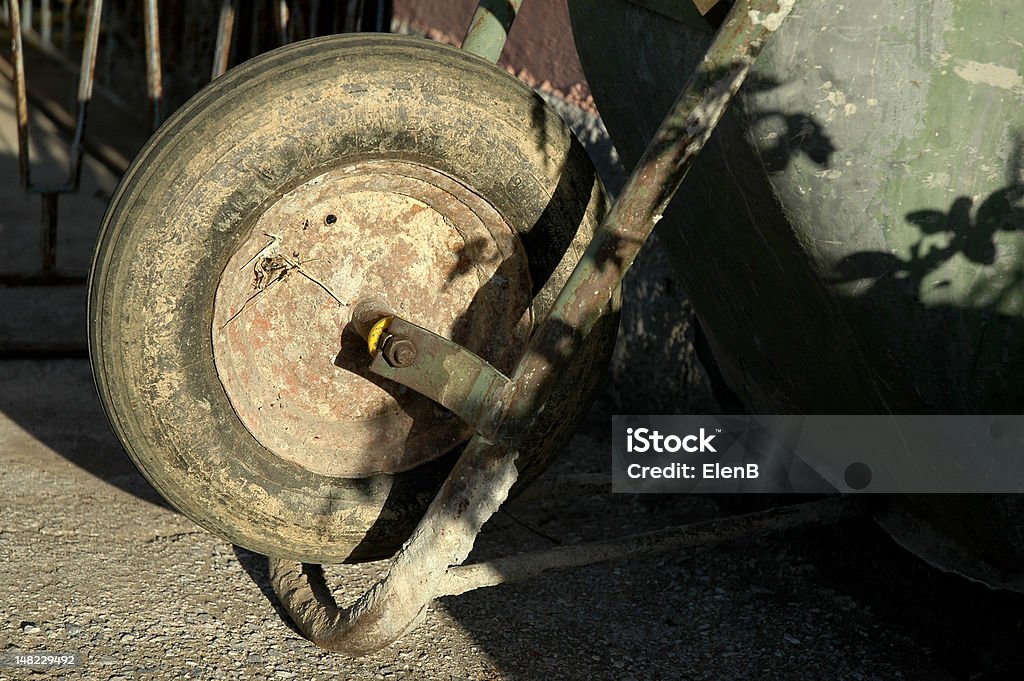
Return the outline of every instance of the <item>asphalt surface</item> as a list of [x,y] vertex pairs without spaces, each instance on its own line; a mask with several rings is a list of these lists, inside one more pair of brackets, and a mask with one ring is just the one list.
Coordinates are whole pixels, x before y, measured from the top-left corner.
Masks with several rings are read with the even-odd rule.
[[[65,677],[78,679],[185,678],[322,679],[773,679],[916,680],[1024,678],[1019,642],[1024,631],[1024,599],[939,573],[899,549],[868,518],[695,550],[555,572],[527,581],[436,600],[417,629],[381,653],[355,660],[317,649],[295,632],[272,594],[263,557],[223,542],[168,507],[137,472],[106,425],[85,360],[72,357],[82,344],[84,288],[0,289],[0,339],[23,349],[0,361],[0,655],[79,652],[84,664],[58,671],[0,665],[0,679]],[[610,415],[614,412],[714,409],[691,348],[692,325],[665,260],[653,247],[627,282],[627,311],[612,373],[598,403],[551,473],[610,471]],[[664,495],[603,495],[579,499],[511,503],[485,527],[470,560],[611,537],[747,511],[788,500]],[[0,88],[0,241],[5,272],[29,265],[39,199],[22,197],[15,181],[9,102]],[[61,267],[83,269],[113,178],[94,165],[86,167],[89,190],[63,212]],[[339,601],[350,602],[379,576],[387,564],[330,567],[328,573]],[[59,167],[61,140],[43,124],[36,137],[52,170]],[[600,142],[594,121],[583,117],[576,125]]]
[[[0,370],[0,652],[80,652],[85,665],[66,671],[66,678],[105,679],[127,678],[574,679],[898,679],[1013,678],[1011,644],[1020,633],[1020,601],[936,572],[899,550],[867,519],[732,543],[713,549],[628,560],[547,574],[532,580],[437,600],[418,629],[387,650],[363,659],[351,659],[314,648],[289,626],[268,586],[263,558],[211,536],[165,505],[132,466],[107,427],[93,391],[88,363],[81,360],[6,360]],[[608,495],[582,499],[512,504],[487,525],[472,559],[553,546],[551,539],[568,544],[706,519],[751,508],[761,500],[700,497]],[[607,470],[609,459],[607,417],[599,407],[557,465],[555,472]],[[351,600],[380,574],[382,563],[331,567],[328,573],[340,601]],[[25,678],[30,670],[0,666],[0,678]]]

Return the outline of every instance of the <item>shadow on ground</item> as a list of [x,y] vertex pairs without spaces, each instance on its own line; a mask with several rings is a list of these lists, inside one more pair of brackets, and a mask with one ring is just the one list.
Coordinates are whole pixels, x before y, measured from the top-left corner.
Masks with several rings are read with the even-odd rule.
[[[0,360],[0,413],[27,434],[82,470],[148,503],[170,508],[166,501],[151,487],[133,464],[110,429],[96,393],[88,361],[65,359],[45,361],[15,360]],[[17,448],[17,435],[9,424],[3,436],[3,448]],[[20,457],[18,451],[4,451],[5,457],[13,457],[18,464],[30,466],[35,462]]]

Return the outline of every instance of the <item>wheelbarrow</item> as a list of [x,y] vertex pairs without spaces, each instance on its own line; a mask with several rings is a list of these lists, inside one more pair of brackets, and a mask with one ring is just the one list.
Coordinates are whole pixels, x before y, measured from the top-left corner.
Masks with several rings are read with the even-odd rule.
[[[410,629],[432,598],[531,574],[548,565],[566,566],[653,550],[653,537],[633,537],[597,547],[575,547],[493,564],[462,566],[480,529],[505,499],[527,487],[565,444],[592,397],[615,337],[621,281],[771,35],[783,30],[793,0],[748,0],[736,2],[652,136],[611,208],[582,148],[538,96],[493,65],[520,3],[480,3],[462,51],[423,40],[393,36],[330,37],[298,43],[252,60],[220,76],[165,123],[136,158],[111,201],[101,232],[90,283],[90,348],[99,391],[113,428],[144,475],[179,511],[229,541],[270,556],[272,586],[300,629],[318,645],[358,655],[380,649]],[[849,499],[838,498],[659,535],[658,551],[810,522],[831,521],[863,510]],[[348,607],[340,609],[325,586],[319,564],[392,557],[387,576]],[[725,332],[750,335],[749,328],[708,315],[709,334],[731,385],[744,386],[730,362],[744,346],[728,344]],[[571,7],[575,21],[587,11],[582,4]]]
[[[737,5],[612,208],[580,144],[536,94],[494,65],[519,3],[479,7],[462,51],[429,41],[395,36],[335,36],[298,43],[256,58],[216,79],[166,122],[138,155],[112,198],[100,235],[90,283],[90,348],[99,391],[112,425],[135,463],[160,493],[196,522],[234,543],[271,556],[271,582],[286,608],[306,635],[319,645],[356,654],[377,650],[409,629],[433,597],[504,580],[492,567],[460,568],[482,526],[505,499],[530,483],[564,444],[588,406],[614,342],[621,280],[768,37],[779,27],[793,2],[754,0]],[[393,557],[388,575],[348,608],[338,608],[325,586],[319,564]],[[777,527],[849,513],[846,504],[823,511],[800,509],[756,519],[743,529]],[[684,543],[729,536],[723,528],[707,527],[686,532]],[[553,558],[562,565],[593,561],[577,549]],[[644,549],[645,540],[634,538],[599,554]]]

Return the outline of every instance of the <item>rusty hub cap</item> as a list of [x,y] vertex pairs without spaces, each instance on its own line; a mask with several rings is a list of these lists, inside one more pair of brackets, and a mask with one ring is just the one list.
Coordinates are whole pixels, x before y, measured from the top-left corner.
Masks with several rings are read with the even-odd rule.
[[532,329],[531,286],[524,249],[512,229],[487,202],[457,181],[424,166],[396,161],[371,161],[332,170],[290,191],[266,210],[225,266],[216,294],[213,325],[214,357],[219,377],[240,420],[258,441],[277,456],[324,475],[355,477],[406,470],[450,451],[469,435],[466,426],[432,401],[369,373],[366,343],[351,327],[352,308],[358,301],[376,296],[403,317],[464,345],[506,372],[515,364]]

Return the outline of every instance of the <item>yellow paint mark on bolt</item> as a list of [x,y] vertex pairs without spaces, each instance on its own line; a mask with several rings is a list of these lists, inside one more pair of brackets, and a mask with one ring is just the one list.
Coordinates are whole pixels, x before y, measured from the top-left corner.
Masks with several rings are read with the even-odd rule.
[[393,316],[386,316],[375,323],[371,328],[367,336],[367,342],[369,351],[373,356],[377,353],[380,343],[381,337],[393,319]]

